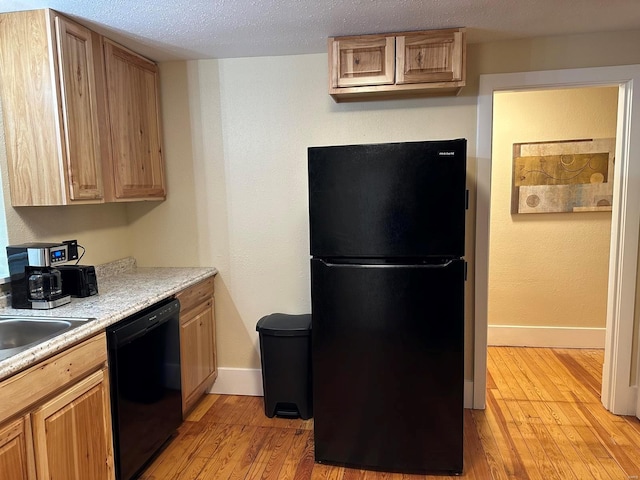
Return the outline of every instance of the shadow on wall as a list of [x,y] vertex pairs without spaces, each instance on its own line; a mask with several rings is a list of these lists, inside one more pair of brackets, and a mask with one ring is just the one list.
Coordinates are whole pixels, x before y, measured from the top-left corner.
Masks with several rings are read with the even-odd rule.
[[133,223],[140,219],[149,213],[157,207],[165,202],[133,202],[127,204],[127,218],[130,223]]
[[[260,360],[258,334],[254,329],[247,329],[226,285],[223,274],[219,273],[215,278],[215,299],[216,335],[218,366],[231,367],[242,366],[249,369],[261,369]],[[256,318],[255,323],[260,319]],[[219,341],[224,338],[224,342]]]
[[8,212],[7,222],[12,223],[14,228],[10,229],[12,233],[11,237],[40,238],[58,237],[67,235],[71,232],[75,232],[91,230],[103,230],[114,229],[127,226],[126,206],[122,204],[102,204],[98,205],[73,205],[54,207],[20,207],[11,209],[20,220],[22,225],[16,225],[10,217],[12,213]]

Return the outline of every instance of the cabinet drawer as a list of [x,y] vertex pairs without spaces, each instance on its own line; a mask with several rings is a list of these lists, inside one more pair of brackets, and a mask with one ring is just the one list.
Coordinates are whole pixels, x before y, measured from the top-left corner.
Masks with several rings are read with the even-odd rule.
[[77,379],[82,377],[106,364],[107,359],[106,336],[102,333],[80,344],[39,363],[5,380],[0,383],[0,422],[26,409],[35,402],[39,401]]
[[214,277],[210,277],[178,293],[175,297],[180,301],[181,307],[181,312],[186,312],[200,304],[208,300],[210,300],[214,293]]

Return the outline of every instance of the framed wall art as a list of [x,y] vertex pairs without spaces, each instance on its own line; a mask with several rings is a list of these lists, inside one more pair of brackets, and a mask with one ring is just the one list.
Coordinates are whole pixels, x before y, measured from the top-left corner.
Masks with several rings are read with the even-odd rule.
[[615,138],[594,139],[525,143],[513,144],[513,173],[511,213],[541,213],[611,211],[613,195],[613,178],[615,147]]

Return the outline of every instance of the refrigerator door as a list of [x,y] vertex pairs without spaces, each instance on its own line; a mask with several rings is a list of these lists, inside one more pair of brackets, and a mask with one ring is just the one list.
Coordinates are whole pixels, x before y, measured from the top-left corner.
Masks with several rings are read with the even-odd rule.
[[318,259],[311,259],[312,307],[313,383],[315,457],[318,462],[388,471],[415,473],[461,473],[463,464],[464,299],[464,260],[453,260],[444,265],[372,265],[330,264]]
[[308,148],[308,159],[311,255],[317,257],[350,257],[365,258],[442,256],[457,257],[464,256],[464,239],[466,192],[466,140],[460,140]]

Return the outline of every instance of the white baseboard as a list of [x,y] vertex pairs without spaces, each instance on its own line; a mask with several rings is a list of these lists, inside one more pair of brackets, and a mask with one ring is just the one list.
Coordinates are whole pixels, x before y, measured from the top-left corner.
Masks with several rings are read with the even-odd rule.
[[601,328],[525,326],[495,325],[488,325],[488,346],[518,346],[541,347],[570,348],[604,348],[605,342],[606,328]]
[[[263,396],[262,374],[260,369],[226,368],[222,367],[218,369],[218,377],[208,393],[221,394],[238,395],[259,396]],[[473,400],[473,381],[469,380],[465,380],[464,387],[464,408],[472,408]]]
[[231,368],[220,367],[218,370],[218,376],[208,393],[236,395],[259,396],[263,396],[262,372],[261,369]]

